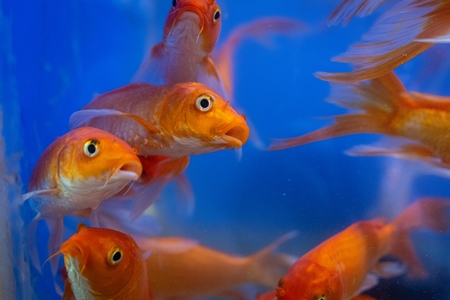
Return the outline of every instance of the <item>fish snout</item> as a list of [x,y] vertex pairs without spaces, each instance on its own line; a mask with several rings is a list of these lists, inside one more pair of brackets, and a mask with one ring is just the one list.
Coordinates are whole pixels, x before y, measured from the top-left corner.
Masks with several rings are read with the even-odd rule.
[[131,180],[136,180],[141,176],[143,169],[141,162],[138,160],[133,160],[125,163],[117,169],[122,173],[126,172],[130,174]]
[[224,141],[234,148],[239,148],[243,146],[246,142],[248,140],[250,131],[249,128],[245,122],[245,121],[241,122],[238,122],[229,124],[228,126],[224,127],[222,137]]

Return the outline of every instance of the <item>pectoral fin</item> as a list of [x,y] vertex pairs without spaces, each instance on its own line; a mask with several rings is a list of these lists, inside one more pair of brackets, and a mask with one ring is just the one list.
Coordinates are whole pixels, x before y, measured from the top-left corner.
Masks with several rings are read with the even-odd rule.
[[22,195],[22,200],[24,201],[30,198],[32,198],[38,196],[58,196],[59,192],[59,189],[55,189],[46,189],[33,191],[26,193]]

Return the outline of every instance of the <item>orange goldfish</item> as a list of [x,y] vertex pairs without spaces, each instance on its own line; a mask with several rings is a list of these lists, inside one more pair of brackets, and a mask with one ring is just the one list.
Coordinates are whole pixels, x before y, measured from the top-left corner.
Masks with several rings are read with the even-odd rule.
[[[169,83],[198,82],[204,83],[224,97],[224,92],[221,84],[219,75],[213,62],[210,56],[218,39],[221,26],[221,10],[215,0],[178,0],[172,2],[172,6],[167,17],[164,28],[163,41],[154,46],[143,62],[140,68],[135,75],[132,82],[145,82],[158,84]],[[206,82],[197,79],[200,73],[204,73]]]
[[195,154],[200,154],[230,148],[240,148],[248,140],[249,130],[244,118],[237,113],[229,104],[216,93],[201,83],[190,83],[170,84],[159,86],[143,83],[138,83],[125,86],[99,96],[94,99],[81,110],[72,114],[70,122],[72,128],[87,125],[103,129],[123,139],[138,151],[138,155],[143,156],[155,155],[160,156],[180,157]]
[[[352,45],[347,52],[335,58],[334,61],[350,63],[356,66],[356,71],[337,73],[317,72],[316,76],[321,79],[330,81],[347,82],[354,82],[379,77],[408,61],[429,48],[436,43],[450,43],[450,0],[413,0],[400,2],[385,14],[380,19],[363,38],[363,43]],[[383,1],[377,0],[365,0],[359,1],[355,4],[346,0],[331,18],[337,20],[344,19],[348,21],[358,10],[362,15],[370,12]]]
[[389,73],[381,77],[368,81],[349,84],[336,84],[329,101],[345,108],[361,110],[362,111],[334,117],[336,124],[334,124],[299,137],[277,140],[270,148],[276,150],[302,145],[330,138],[360,133],[376,133],[396,137],[399,141],[398,149],[376,149],[368,147],[358,154],[375,155],[382,154],[395,155],[403,157],[421,159],[433,165],[446,168],[450,168],[450,142],[448,138],[448,128],[450,128],[450,98],[414,92],[408,92],[394,73]]
[[[142,173],[142,166],[134,151],[127,143],[113,135],[102,130],[90,127],[82,127],[73,130],[55,140],[43,153],[35,165],[28,184],[28,193],[23,195],[23,200],[28,200],[32,208],[38,213],[31,223],[29,231],[30,235],[29,241],[34,241],[34,234],[39,220],[44,219],[50,228],[49,253],[56,253],[62,240],[63,224],[63,217],[84,209],[92,209],[91,222],[96,222],[96,209],[101,202],[117,193],[132,181],[136,181]],[[36,246],[31,244],[32,260],[38,270]]]
[[408,235],[412,231],[423,228],[427,228],[439,232],[447,231],[450,227],[450,220],[447,216],[450,201],[446,199],[427,199],[419,200],[411,205],[391,223],[387,223],[384,219],[376,219],[369,221],[362,221],[355,223],[343,231],[335,235],[314,248],[297,260],[287,273],[280,281],[276,293],[278,300],[323,300],[327,299],[338,300],[348,300],[371,288],[377,284],[379,276],[391,277],[401,274],[404,270],[397,262],[379,261],[385,256],[391,254],[397,257],[410,266],[409,274],[413,276],[424,276],[426,272],[416,255]]
[[82,222],[78,227],[77,233],[63,243],[60,251],[64,256],[64,263],[67,273],[67,277],[64,291],[63,300],[72,299],[104,299],[128,299],[147,300],[152,299],[151,289],[148,287],[146,269],[143,257],[135,241],[129,236],[121,232],[104,228],[88,228]]
[[[293,233],[288,233],[257,253],[246,257],[233,256],[201,245],[191,244],[189,240],[178,238],[154,238],[139,243],[140,247],[145,249],[151,248],[151,255],[145,260],[148,272],[147,276],[155,298],[170,298],[202,296],[239,295],[239,291],[236,290],[239,285],[250,283],[262,285],[268,287],[273,286],[282,274],[287,271],[295,260],[290,255],[273,253],[280,244],[293,237]],[[147,247],[146,242],[159,245],[159,247]]]

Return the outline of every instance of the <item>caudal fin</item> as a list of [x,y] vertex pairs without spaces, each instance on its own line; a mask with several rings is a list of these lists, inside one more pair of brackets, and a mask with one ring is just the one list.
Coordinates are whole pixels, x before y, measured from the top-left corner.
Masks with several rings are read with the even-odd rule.
[[411,232],[420,229],[429,229],[441,233],[448,231],[450,228],[450,219],[448,213],[450,206],[450,199],[438,198],[422,198],[411,205],[398,217],[391,223],[393,225],[398,234],[396,235],[394,244],[392,254],[396,256],[409,265],[410,269],[409,274],[414,277],[422,277],[426,275],[426,272],[422,264],[416,254],[411,241],[408,235]]
[[[353,72],[335,73],[319,72],[315,75],[322,80],[341,82],[355,82],[379,77],[389,72],[423,52],[437,42],[448,42],[450,30],[450,20],[448,16],[450,8],[450,1],[428,0],[426,1],[399,1],[397,5],[384,14],[363,38],[363,42],[351,46],[347,52],[335,58],[334,61],[350,63],[357,67]],[[349,17],[339,17],[345,20]],[[354,5],[353,9],[358,8]]]
[[297,259],[297,257],[285,254],[275,252],[280,245],[296,236],[297,233],[295,231],[286,234],[279,238],[271,244],[260,251],[248,257],[249,267],[248,273],[251,281],[271,288],[275,286],[279,280],[288,270]]
[[302,145],[318,141],[352,134],[363,133],[393,134],[389,126],[389,122],[395,112],[395,108],[401,104],[401,96],[406,90],[394,73],[389,73],[384,76],[370,81],[350,84],[334,84],[332,87],[332,93],[328,101],[342,107],[362,111],[362,112],[336,116],[334,124],[312,132],[299,137],[284,139],[275,139],[269,149],[272,150],[279,150]]

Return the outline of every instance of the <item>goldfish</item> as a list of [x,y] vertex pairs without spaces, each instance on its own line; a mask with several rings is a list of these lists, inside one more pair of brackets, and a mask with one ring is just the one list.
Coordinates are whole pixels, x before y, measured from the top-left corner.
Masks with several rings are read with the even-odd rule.
[[[63,217],[81,210],[91,209],[91,221],[96,223],[96,210],[102,202],[120,191],[131,182],[136,181],[142,173],[142,165],[134,150],[125,142],[119,138],[105,131],[91,127],[81,127],[71,131],[55,140],[52,144],[48,146],[38,160],[29,179],[28,192],[22,196],[23,201],[27,200],[32,209],[38,213],[31,222],[29,230],[30,237],[28,241],[33,241],[38,221],[42,219],[46,221],[50,229],[49,250],[51,254],[57,251],[62,240],[63,226]],[[31,245],[32,261],[38,270],[36,245]]]
[[221,28],[221,10],[218,4],[213,0],[179,0],[173,2],[164,26],[163,40],[154,46],[146,56],[139,69],[133,78],[131,82],[144,82],[156,84],[167,84],[189,82],[199,82],[206,85],[223,97],[230,99],[233,94],[233,78],[232,69],[234,52],[238,45],[246,38],[254,38],[262,40],[270,33],[290,34],[304,28],[304,24],[296,20],[285,17],[268,17],[249,22],[236,28],[216,51],[216,46]]
[[137,150],[137,154],[141,156],[161,156],[180,157],[195,154],[200,154],[225,149],[242,147],[248,139],[249,129],[244,118],[240,115],[219,95],[203,84],[190,82],[191,83],[170,84],[158,86],[145,83],[130,84],[101,95],[95,98],[81,110],[74,113],[70,119],[70,126],[73,128],[87,125],[96,127],[107,131],[123,139],[131,146]]
[[[363,38],[363,42],[351,46],[346,53],[334,58],[335,61],[353,64],[357,68],[353,71],[337,73],[317,72],[316,76],[321,79],[329,81],[346,82],[353,82],[375,78],[384,75],[428,49],[436,43],[450,43],[450,20],[448,16],[450,12],[450,0],[413,0],[411,1],[402,1],[385,13]],[[377,0],[364,0],[353,3],[346,0],[332,17],[336,22],[342,19],[347,20],[360,10],[363,15],[371,11],[383,1]]]
[[393,255],[408,265],[410,276],[423,277],[426,273],[414,250],[412,243],[408,235],[414,230],[426,228],[438,232],[443,232],[448,230],[450,226],[450,220],[447,216],[450,200],[441,198],[422,198],[408,207],[395,219],[389,223],[384,219],[380,218],[367,221],[360,221],[353,224],[342,231],[321,243],[298,259],[280,280],[275,292],[278,300],[287,300],[291,299],[302,300],[348,300],[371,288],[377,284],[379,276],[388,277],[399,275],[405,272],[405,268],[396,261],[379,261],[387,255]]
[[155,298],[170,298],[179,297],[239,295],[238,286],[243,284],[250,283],[271,287],[275,284],[280,276],[285,273],[295,260],[292,256],[274,252],[280,245],[294,236],[296,232],[291,232],[281,237],[255,254],[246,257],[236,256],[218,251],[182,238],[169,237],[163,238],[153,238],[138,242],[142,249],[151,249],[151,254],[145,261],[147,267],[149,284]]
[[349,84],[335,84],[329,101],[345,108],[359,110],[359,112],[336,116],[334,124],[298,137],[276,140],[269,148],[273,150],[278,150],[310,143],[335,137],[361,133],[371,133],[387,135],[396,138],[396,142],[390,143],[397,148],[391,149],[379,149],[372,147],[367,147],[355,153],[362,155],[391,155],[413,159],[419,159],[433,166],[449,169],[450,159],[450,142],[448,138],[448,129],[450,125],[450,98],[429,94],[407,91],[397,76],[393,73],[389,73],[381,77],[367,81]]
[[[221,10],[218,4],[213,0],[177,0],[172,2],[164,27],[163,40],[151,49],[133,78],[131,82],[145,82],[157,84],[192,82],[202,82],[224,97],[224,92],[218,72],[211,58],[212,53],[218,39],[221,27]],[[199,80],[200,74],[205,76],[204,80]]]
[[121,232],[109,229],[88,227],[80,222],[77,232],[62,244],[60,251],[64,256],[64,265],[67,272],[63,300],[72,299],[132,299],[147,300],[154,299],[147,281],[147,272],[143,256],[136,243],[131,237]]

